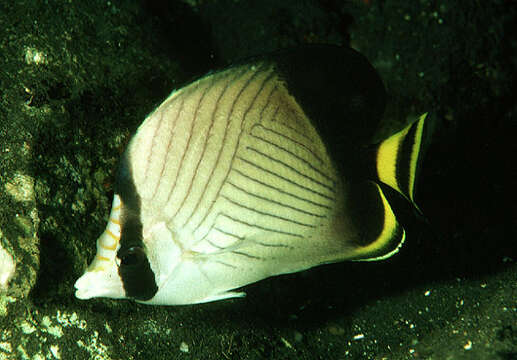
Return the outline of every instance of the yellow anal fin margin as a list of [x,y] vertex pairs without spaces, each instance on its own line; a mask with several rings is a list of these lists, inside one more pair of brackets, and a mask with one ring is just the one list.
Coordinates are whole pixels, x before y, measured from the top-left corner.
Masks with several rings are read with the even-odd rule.
[[425,112],[419,119],[380,143],[378,147],[376,161],[377,175],[380,181],[396,190],[405,197],[420,211],[414,201],[415,181],[418,165],[422,144],[422,139],[424,128],[424,124],[427,114]]
[[358,261],[374,261],[386,259],[397,253],[404,243],[406,236],[404,228],[399,223],[393,211],[380,186],[375,183],[371,183],[376,186],[383,208],[383,222],[381,231],[374,241],[371,242],[364,246],[358,247],[354,252],[353,260]]

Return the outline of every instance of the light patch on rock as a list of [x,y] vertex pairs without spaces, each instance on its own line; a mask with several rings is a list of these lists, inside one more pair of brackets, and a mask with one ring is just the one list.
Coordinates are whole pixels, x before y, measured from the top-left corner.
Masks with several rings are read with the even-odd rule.
[[108,323],[106,321],[105,326],[105,328],[107,332],[107,333],[111,334],[113,332],[112,329]]
[[51,345],[50,348],[50,352],[55,359],[61,359],[61,357],[59,347],[58,345]]
[[7,290],[9,282],[14,275],[16,266],[13,258],[0,244],[0,293],[4,292]]
[[82,319],[79,318],[76,312],[69,314],[65,312],[61,312],[59,309],[57,312],[56,319],[58,323],[65,327],[74,327],[78,328],[82,330],[85,330],[87,325],[86,320]]
[[47,63],[47,55],[43,52],[33,47],[30,47],[26,46],[25,48],[25,52],[24,56],[25,58],[25,62],[28,64],[33,64],[38,65]]
[[145,327],[144,328],[143,333],[146,335],[159,334],[160,332],[160,327],[156,321],[152,319],[149,319],[144,322]]
[[19,355],[18,359],[29,360],[30,358],[26,351],[24,347],[20,344],[17,348],[17,353],[18,351]]
[[24,174],[16,173],[11,180],[5,183],[5,189],[7,193],[13,197],[16,201],[20,201],[24,202],[28,201],[32,201],[35,199],[34,190],[34,179],[30,176]]
[[55,337],[59,338],[63,335],[63,331],[61,327],[57,325],[52,325],[52,322],[49,316],[44,316],[42,319],[41,324],[44,328],[43,330],[52,335]]
[[0,339],[1,342],[6,342],[11,340],[12,338],[12,327],[9,329],[5,329],[1,332]]
[[98,360],[104,360],[111,359],[110,355],[109,355],[107,346],[101,343],[98,338],[100,334],[96,331],[94,331],[89,340],[87,344],[82,340],[78,340],[77,343],[79,347],[84,349],[90,354],[90,358]]
[[180,351],[186,353],[190,352],[189,351],[189,347],[187,343],[183,342],[181,342],[180,347]]
[[32,360],[45,360],[45,356],[41,353],[36,353],[38,354],[33,355]]
[[165,327],[158,322],[152,319],[145,321],[142,326],[143,332],[146,335],[161,334],[170,335],[171,331],[170,329]]
[[12,351],[12,347],[10,343],[8,342],[0,342],[0,351],[4,352],[5,353],[11,353]]
[[20,323],[18,326],[24,334],[31,334],[35,332],[37,330],[36,327],[32,324],[25,320],[21,322]]

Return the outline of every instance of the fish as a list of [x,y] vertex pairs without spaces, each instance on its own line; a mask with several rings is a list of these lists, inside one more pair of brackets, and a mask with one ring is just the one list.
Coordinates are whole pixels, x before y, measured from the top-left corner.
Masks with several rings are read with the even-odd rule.
[[95,258],[75,284],[77,299],[101,297],[132,300],[150,305],[179,305],[203,303],[244,296],[244,286],[275,275],[297,272],[320,265],[343,261],[370,261],[386,259],[399,251],[406,238],[406,232],[398,220],[388,195],[390,189],[418,209],[414,199],[416,177],[419,169],[426,113],[399,131],[377,143],[372,140],[383,116],[386,104],[386,92],[381,78],[365,57],[351,48],[327,45],[306,45],[251,58],[210,73],[172,92],[140,125],[121,158],[114,188],[113,202],[107,226],[98,239]]

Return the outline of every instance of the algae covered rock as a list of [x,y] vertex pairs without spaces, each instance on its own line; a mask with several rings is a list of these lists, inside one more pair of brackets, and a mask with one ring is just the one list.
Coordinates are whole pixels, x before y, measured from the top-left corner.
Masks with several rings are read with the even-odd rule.
[[[32,155],[31,151],[32,147],[30,133],[17,121],[22,119],[12,115],[11,120],[4,122],[4,132],[0,132],[0,141],[2,145],[2,159],[0,166],[0,294],[16,299],[25,298],[35,284],[39,267],[39,238],[38,233],[39,217],[35,199],[34,178],[30,174],[29,166]],[[24,110],[25,103],[21,102],[16,104],[22,114]]]
[[0,291],[2,294],[16,298],[22,298],[27,296],[34,285],[36,281],[37,272],[39,267],[39,239],[37,235],[37,228],[39,220],[35,207],[28,215],[22,213],[6,214],[11,216],[11,222],[6,227],[6,233],[0,231],[2,242],[0,246]]

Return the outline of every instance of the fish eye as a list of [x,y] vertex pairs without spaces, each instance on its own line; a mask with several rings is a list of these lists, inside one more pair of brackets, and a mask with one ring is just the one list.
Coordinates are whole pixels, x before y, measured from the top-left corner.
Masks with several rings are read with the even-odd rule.
[[120,258],[121,260],[120,266],[137,266],[139,265],[145,260],[146,256],[144,250],[140,247],[130,247],[125,253],[121,254]]

